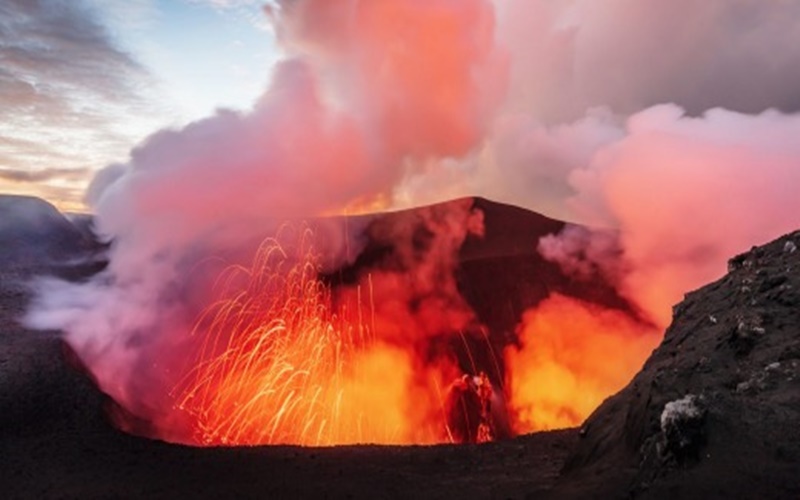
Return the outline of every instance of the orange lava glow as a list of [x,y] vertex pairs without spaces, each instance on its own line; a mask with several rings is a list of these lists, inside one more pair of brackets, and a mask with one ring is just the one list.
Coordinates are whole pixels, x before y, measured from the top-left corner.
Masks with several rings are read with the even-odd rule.
[[372,328],[369,290],[354,307],[334,307],[330,290],[318,278],[317,258],[309,246],[310,237],[307,231],[296,249],[287,249],[274,238],[263,243],[250,267],[229,267],[218,281],[219,299],[202,314],[192,333],[200,339],[195,366],[176,389],[177,408],[191,417],[195,445],[283,444],[322,445],[363,443],[420,444],[447,440],[441,400],[436,388],[442,386],[441,370],[419,369],[409,352],[378,340]]
[[[414,319],[397,313],[407,301],[402,291],[412,286],[390,273],[365,274],[357,286],[333,287],[320,278],[320,257],[312,248],[315,237],[308,228],[296,232],[288,226],[275,237],[264,241],[249,266],[233,265],[223,271],[216,282],[213,302],[200,314],[192,330],[192,353],[186,360],[190,368],[172,390],[174,406],[180,416],[180,437],[167,431],[167,438],[201,446],[280,444],[319,446],[366,443],[397,444],[428,444],[446,442],[478,442],[525,433],[580,425],[605,398],[624,387],[661,337],[655,327],[636,321],[629,313],[555,294],[525,312],[517,331],[517,342],[503,349],[501,361],[490,352],[498,379],[490,383],[485,366],[478,366],[460,327],[470,317],[456,305],[420,306]],[[471,365],[460,367],[455,350],[463,347]],[[438,353],[430,347],[439,341]],[[493,349],[487,336],[486,349]]]
[[513,423],[517,432],[529,432],[577,426],[606,398],[623,387],[641,367],[643,362],[660,339],[657,332],[619,312],[559,295],[553,295],[535,309],[526,312],[519,330],[521,347],[506,348],[507,379]]

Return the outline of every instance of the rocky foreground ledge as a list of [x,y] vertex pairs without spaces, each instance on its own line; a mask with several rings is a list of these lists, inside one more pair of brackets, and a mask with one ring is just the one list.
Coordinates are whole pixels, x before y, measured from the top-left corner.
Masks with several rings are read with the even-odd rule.
[[582,426],[580,443],[567,463],[552,495],[556,497],[639,498],[800,498],[800,230],[729,260],[729,273],[720,280],[690,294],[674,308],[674,318],[662,342],[630,384],[619,393],[605,401]]

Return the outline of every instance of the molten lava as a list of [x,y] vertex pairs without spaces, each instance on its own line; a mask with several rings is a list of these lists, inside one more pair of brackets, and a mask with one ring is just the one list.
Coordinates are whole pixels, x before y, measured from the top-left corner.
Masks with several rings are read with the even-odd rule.
[[[192,445],[240,445],[273,444],[328,445],[361,443],[420,444],[443,442],[484,442],[519,433],[579,425],[600,402],[630,379],[655,343],[657,335],[625,313],[556,294],[526,312],[518,332],[519,345],[505,347],[502,373],[496,358],[494,364],[500,378],[493,383],[475,360],[466,342],[453,344],[466,347],[472,374],[464,374],[452,346],[431,357],[429,333],[406,324],[401,336],[396,328],[383,328],[387,320],[375,303],[386,300],[387,289],[373,287],[372,276],[357,287],[338,292],[320,279],[320,258],[312,248],[313,235],[306,228],[294,244],[285,245],[281,236],[264,241],[250,266],[229,266],[217,280],[215,301],[202,312],[192,331],[194,350],[190,368],[173,392],[176,409],[188,418]],[[454,337],[464,339],[463,332],[453,332]]]
[[658,332],[651,326],[644,325],[622,312],[605,308],[561,295],[554,294],[537,307],[526,312],[519,330],[521,346],[506,348],[508,388],[515,429],[519,432],[529,432],[577,426],[607,397],[622,388],[640,368],[643,362],[659,340]]
[[219,297],[200,317],[193,332],[198,344],[194,367],[176,389],[178,408],[189,414],[193,423],[196,445],[277,444],[327,445],[355,443],[383,443],[400,444],[440,442],[447,439],[441,394],[437,394],[445,373],[440,367],[422,369],[409,352],[381,341],[370,326],[372,309],[362,299],[352,307],[334,308],[330,289],[318,279],[318,258],[310,247],[310,233],[306,231],[295,249],[288,249],[276,239],[267,240],[260,248],[251,267],[232,266],[225,271],[218,282]]

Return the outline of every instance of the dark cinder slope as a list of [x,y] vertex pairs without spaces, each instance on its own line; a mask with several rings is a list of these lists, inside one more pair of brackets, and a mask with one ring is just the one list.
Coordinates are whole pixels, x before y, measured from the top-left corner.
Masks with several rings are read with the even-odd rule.
[[20,265],[38,263],[44,260],[58,260],[73,257],[89,249],[91,242],[52,205],[40,199],[26,196],[0,195],[0,262],[9,263],[13,261]]
[[800,498],[800,247],[800,231],[731,259],[728,276],[689,295],[675,308],[673,323],[666,332],[664,340],[632,382],[618,394],[608,399],[584,424],[581,442],[566,467],[553,496],[597,498]]

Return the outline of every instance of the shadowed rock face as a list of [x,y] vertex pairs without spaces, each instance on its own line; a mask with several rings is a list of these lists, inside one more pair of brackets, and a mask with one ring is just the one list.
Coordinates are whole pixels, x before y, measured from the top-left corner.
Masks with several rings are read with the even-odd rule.
[[52,205],[41,199],[26,196],[0,195],[0,268],[3,272],[6,280],[16,278],[23,279],[38,274],[50,274],[67,277],[90,274],[98,270],[98,262],[88,263],[102,247],[93,237],[86,223],[82,229],[72,223]]
[[689,294],[674,310],[674,318],[663,341],[628,387],[602,404],[583,425],[581,442],[566,466],[555,496],[575,493],[606,498],[621,497],[662,498],[800,498],[800,249],[800,231],[731,259],[727,277]]
[[22,196],[0,195],[0,241],[4,242],[0,250],[0,257],[5,263],[13,259],[40,260],[44,258],[56,259],[72,256],[87,248],[88,242],[83,234],[64,217],[54,206],[38,198]]

